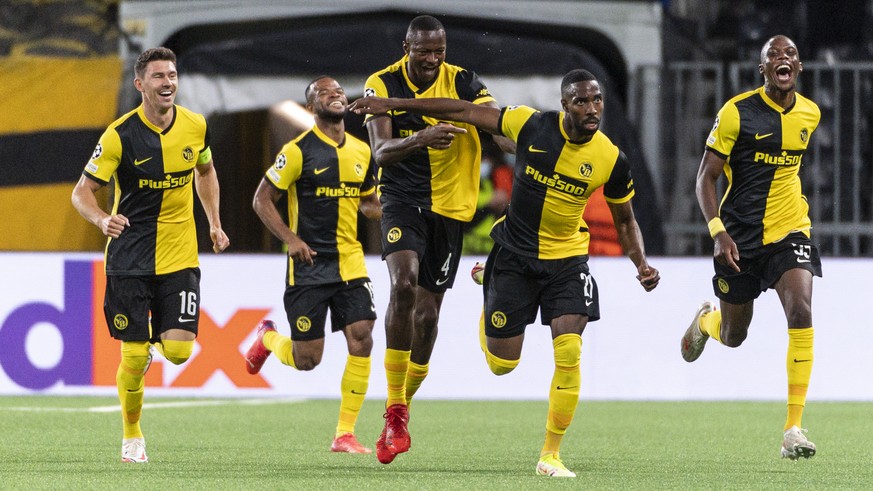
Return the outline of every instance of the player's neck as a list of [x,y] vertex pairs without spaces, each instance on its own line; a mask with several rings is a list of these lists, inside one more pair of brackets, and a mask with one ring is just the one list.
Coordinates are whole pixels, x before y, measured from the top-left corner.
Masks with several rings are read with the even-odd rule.
[[175,106],[173,106],[165,110],[153,107],[146,103],[147,104],[143,104],[143,111],[148,121],[155,126],[163,130],[167,128],[173,121]]
[[771,84],[766,86],[765,87],[765,94],[775,103],[784,109],[787,109],[794,104],[796,91],[793,87],[785,92]]
[[316,125],[321,132],[339,145],[342,144],[345,138],[344,123],[342,119],[335,121],[326,120],[321,118],[316,118],[315,121]]

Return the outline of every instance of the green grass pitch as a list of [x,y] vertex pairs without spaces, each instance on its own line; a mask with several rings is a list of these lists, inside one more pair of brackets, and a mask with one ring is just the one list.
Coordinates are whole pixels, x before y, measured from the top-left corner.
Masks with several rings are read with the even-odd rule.
[[[779,453],[785,405],[775,402],[582,402],[561,449],[565,465],[579,475],[577,479],[550,479],[533,474],[542,443],[547,405],[546,401],[414,401],[411,411],[412,449],[389,465],[379,464],[374,455],[333,454],[329,450],[338,411],[338,401],[159,399],[146,396],[146,408],[143,421],[149,464],[121,464],[120,459],[121,424],[116,399],[101,397],[0,396],[0,489],[256,489],[347,490],[536,489],[761,489],[820,490],[873,488],[873,403],[809,402],[803,421],[819,451],[813,459],[796,462],[781,459]],[[372,447],[382,427],[382,401],[366,401],[356,430],[361,442]]]

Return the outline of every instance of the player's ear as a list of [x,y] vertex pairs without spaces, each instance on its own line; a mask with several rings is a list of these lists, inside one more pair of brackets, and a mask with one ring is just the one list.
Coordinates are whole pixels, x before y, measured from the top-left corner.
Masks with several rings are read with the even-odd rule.
[[405,39],[402,43],[402,48],[405,54],[409,54],[409,44]]
[[764,73],[764,66],[763,64],[759,64],[758,67],[760,75]]
[[798,62],[798,72],[802,72],[803,70],[803,66],[802,62]]

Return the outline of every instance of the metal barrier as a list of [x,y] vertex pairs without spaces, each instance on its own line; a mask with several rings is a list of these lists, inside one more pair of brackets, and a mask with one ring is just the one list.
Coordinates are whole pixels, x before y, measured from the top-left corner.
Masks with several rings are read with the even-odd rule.
[[[712,243],[695,198],[695,179],[704,148],[705,139],[722,104],[735,95],[760,86],[763,79],[755,63],[716,63],[675,62],[660,66],[642,66],[633,77],[629,100],[630,116],[638,125],[658,195],[662,197],[663,227],[666,239],[665,252],[670,255],[711,255]],[[873,256],[873,128],[873,63],[853,62],[805,62],[798,86],[799,92],[816,102],[821,109],[822,117],[800,172],[804,193],[809,201],[814,241],[825,256]],[[657,97],[659,114],[652,113],[651,97]],[[722,193],[727,182],[721,182]]]

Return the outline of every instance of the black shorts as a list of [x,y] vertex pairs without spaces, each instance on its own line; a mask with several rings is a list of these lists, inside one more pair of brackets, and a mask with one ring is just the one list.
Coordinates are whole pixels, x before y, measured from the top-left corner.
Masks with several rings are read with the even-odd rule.
[[104,313],[111,337],[124,341],[158,341],[162,333],[170,329],[181,329],[197,334],[200,309],[200,268],[190,268],[168,274],[147,276],[107,276],[104,303]]
[[714,260],[715,274],[712,279],[714,292],[718,298],[728,303],[740,305],[756,299],[763,292],[772,287],[786,271],[797,268],[808,270],[815,276],[822,276],[821,262],[818,250],[804,233],[796,232],[777,242],[766,245],[751,253],[741,251],[738,265],[742,271],[738,273],[727,266],[722,265]]
[[485,332],[488,337],[505,338],[522,335],[527,325],[533,322],[539,308],[542,325],[549,325],[554,318],[569,314],[579,314],[588,317],[589,322],[599,320],[599,297],[597,285],[588,268],[587,255],[554,260],[541,260],[519,255],[495,244],[486,262],[483,284],[485,295]]
[[383,207],[383,215],[381,220],[382,242],[382,259],[394,252],[407,250],[416,251],[419,261],[419,270],[418,285],[434,293],[443,293],[452,286],[458,269],[463,243],[463,222],[442,216],[433,212],[404,204],[386,203]]
[[284,295],[284,304],[291,331],[291,340],[311,340],[323,338],[325,334],[326,313],[329,307],[331,314],[332,332],[340,331],[350,324],[363,320],[376,320],[376,315],[372,284],[367,277],[346,282],[319,285],[303,285],[287,286]]

